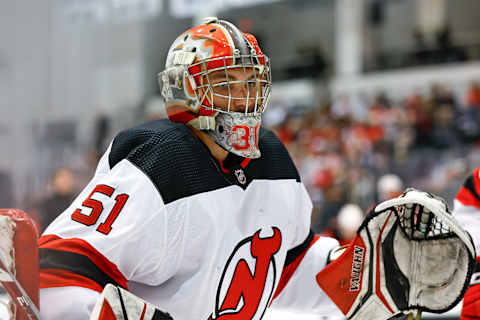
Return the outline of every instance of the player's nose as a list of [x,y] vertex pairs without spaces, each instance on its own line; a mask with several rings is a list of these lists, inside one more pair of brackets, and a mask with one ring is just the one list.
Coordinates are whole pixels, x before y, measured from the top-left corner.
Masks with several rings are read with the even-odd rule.
[[249,90],[245,84],[237,86],[233,95],[234,96],[233,103],[233,108],[232,108],[234,112],[254,112],[256,101],[255,92],[251,92],[254,90]]

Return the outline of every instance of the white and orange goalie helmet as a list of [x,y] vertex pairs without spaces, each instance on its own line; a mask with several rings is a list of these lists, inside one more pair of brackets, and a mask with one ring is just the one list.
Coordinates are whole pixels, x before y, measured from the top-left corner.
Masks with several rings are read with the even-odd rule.
[[[162,94],[166,101],[166,112],[171,121],[187,124],[199,130],[204,130],[221,146],[228,151],[247,158],[257,158],[261,156],[258,146],[258,133],[261,122],[261,115],[266,107],[271,88],[271,74],[269,61],[260,48],[256,39],[253,35],[241,32],[236,26],[229,22],[215,18],[207,18],[204,24],[193,28],[180,35],[173,43],[168,53],[165,70],[158,75]],[[239,77],[232,76],[234,70]],[[238,105],[243,105],[240,112]]]

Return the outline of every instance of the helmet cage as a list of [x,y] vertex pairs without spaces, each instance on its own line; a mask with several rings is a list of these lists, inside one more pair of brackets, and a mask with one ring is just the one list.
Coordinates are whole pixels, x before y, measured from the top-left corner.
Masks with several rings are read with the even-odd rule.
[[[211,111],[223,113],[228,113],[233,112],[232,108],[232,104],[238,100],[240,100],[245,103],[244,113],[255,115],[263,113],[267,105],[271,90],[271,74],[270,63],[268,57],[262,54],[253,53],[246,55],[225,56],[206,59],[193,63],[186,68],[186,76],[190,81],[196,96],[196,100],[201,108]],[[246,80],[237,80],[229,79],[228,70],[237,69],[243,70],[244,74]],[[213,83],[210,77],[212,73],[218,71],[224,71],[227,80]],[[243,86],[246,88],[246,96],[238,97],[232,96],[233,86]],[[214,105],[214,96],[228,100],[226,108]],[[247,68],[254,68],[256,71],[253,78],[247,80]],[[222,88],[226,88],[225,94],[217,92]],[[250,88],[256,88],[255,92],[252,96]],[[253,110],[248,106],[253,103]]]

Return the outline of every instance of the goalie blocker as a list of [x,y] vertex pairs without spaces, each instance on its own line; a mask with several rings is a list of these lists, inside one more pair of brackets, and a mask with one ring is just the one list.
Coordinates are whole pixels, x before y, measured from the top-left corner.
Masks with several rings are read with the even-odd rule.
[[407,189],[401,196],[381,203],[370,213],[359,229],[356,237],[343,254],[318,273],[316,278],[319,285],[331,298],[349,319],[363,319],[376,320],[393,318],[415,310],[441,313],[453,308],[462,298],[468,286],[475,264],[475,250],[470,236],[455,222],[444,200],[430,194],[413,189]]

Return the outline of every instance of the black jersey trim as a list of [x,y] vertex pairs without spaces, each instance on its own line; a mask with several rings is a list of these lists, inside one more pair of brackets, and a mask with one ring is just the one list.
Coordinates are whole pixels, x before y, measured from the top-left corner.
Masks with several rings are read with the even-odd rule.
[[99,268],[87,257],[81,254],[76,253],[45,248],[39,248],[40,262],[40,269],[56,269],[65,270],[88,278],[94,281],[103,288],[109,283],[123,287],[110,277]]
[[287,252],[286,260],[285,261],[284,268],[291,264],[292,263],[301,255],[308,249],[311,243],[314,239],[314,233],[311,229],[307,237],[304,242],[297,246],[291,249]]
[[476,262],[475,267],[473,272],[476,273],[480,273],[480,262]]
[[480,200],[480,196],[477,192],[475,187],[474,176],[472,175],[470,175],[467,179],[464,184],[464,187],[470,191],[478,200]]

